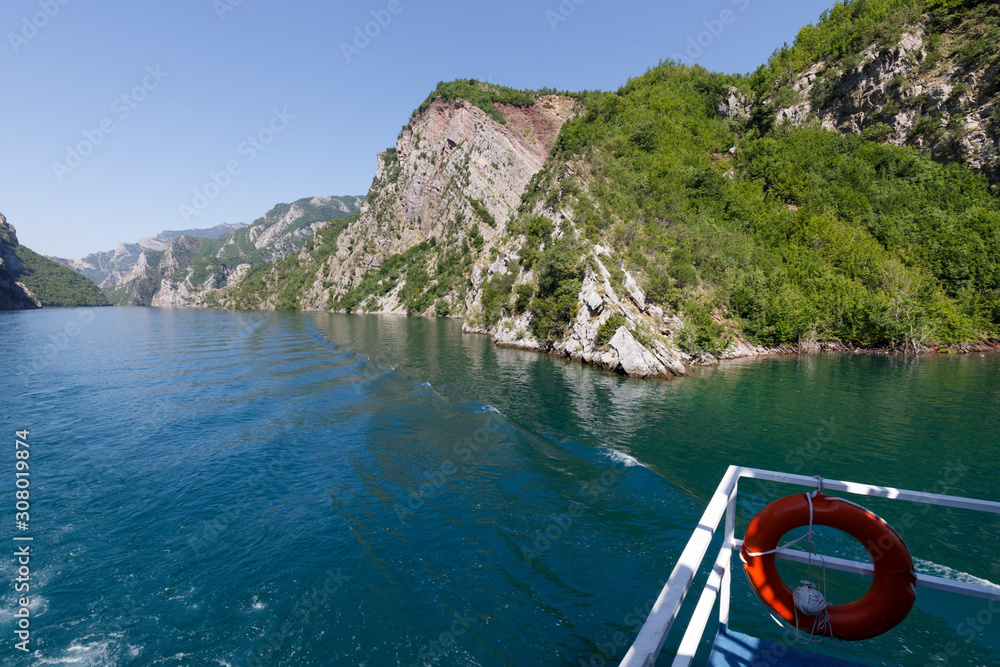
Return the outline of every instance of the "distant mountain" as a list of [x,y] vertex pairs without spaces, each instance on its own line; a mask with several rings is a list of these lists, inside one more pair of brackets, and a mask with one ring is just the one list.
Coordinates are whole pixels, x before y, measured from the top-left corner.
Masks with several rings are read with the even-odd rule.
[[208,229],[193,229],[177,231],[165,231],[152,238],[141,238],[138,243],[143,248],[149,250],[165,250],[169,243],[183,236],[198,238],[216,239],[231,231],[235,231],[247,227],[246,223],[222,223]]
[[246,223],[223,223],[208,229],[193,229],[178,231],[164,231],[154,237],[142,238],[136,243],[121,243],[114,250],[92,253],[79,260],[65,259],[51,256],[48,258],[84,275],[96,283],[102,288],[114,288],[119,280],[129,273],[138,261],[141,253],[145,251],[165,251],[170,243],[182,236],[215,239],[229,232],[247,227]]
[[87,278],[36,253],[18,242],[15,228],[7,222],[4,215],[0,213],[0,310],[31,309],[47,306],[108,306],[108,302],[98,287]]
[[[322,223],[350,216],[359,209],[364,200],[359,196],[338,197],[302,198],[290,204],[279,204],[248,226],[220,230],[221,226],[208,231],[221,233],[209,235],[200,230],[186,232],[165,232],[152,239],[142,239],[139,244],[122,244],[113,252],[96,258],[107,273],[101,285],[112,302],[119,305],[202,306],[207,295],[220,287],[239,283],[254,267],[271,263],[300,250]],[[74,267],[83,273],[99,270],[91,258],[90,267],[81,266],[87,257]]]

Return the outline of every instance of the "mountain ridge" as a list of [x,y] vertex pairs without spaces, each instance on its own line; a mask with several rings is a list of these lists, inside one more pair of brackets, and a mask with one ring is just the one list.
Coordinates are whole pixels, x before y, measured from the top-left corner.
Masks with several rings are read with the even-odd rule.
[[135,244],[121,244],[113,251],[91,255],[71,265],[79,271],[101,277],[100,285],[114,305],[183,306],[203,306],[208,293],[222,286],[241,281],[254,266],[273,262],[300,249],[312,236],[321,222],[352,214],[364,199],[356,196],[303,197],[290,204],[278,204],[251,224],[223,224],[207,230],[168,231]]
[[152,237],[144,237],[133,243],[127,242],[119,243],[114,250],[91,253],[78,260],[47,256],[47,258],[57,262],[84,275],[103,288],[111,286],[138,261],[139,254],[145,251],[164,251],[172,241],[182,236],[189,236],[197,238],[217,238],[225,233],[247,227],[246,223],[222,223],[211,228],[182,230],[165,230]]

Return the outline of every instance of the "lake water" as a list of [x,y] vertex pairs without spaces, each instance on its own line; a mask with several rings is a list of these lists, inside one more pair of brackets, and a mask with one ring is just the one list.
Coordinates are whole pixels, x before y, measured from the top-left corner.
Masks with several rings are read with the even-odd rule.
[[[0,491],[8,513],[0,538],[8,545],[1,560],[0,663],[10,665],[611,665],[620,660],[728,465],[738,464],[1000,501],[1000,357],[979,355],[926,357],[822,356],[766,360],[708,369],[676,382],[631,380],[536,354],[496,349],[486,337],[463,335],[458,321],[318,314],[111,308],[0,313],[0,358],[4,371],[0,418],[6,425]],[[905,623],[879,639],[853,644],[822,643],[817,650],[872,665],[1000,665],[1000,605],[923,590]],[[903,534],[920,569],[962,579],[1000,582],[1000,517],[933,508]],[[16,650],[16,537],[30,536],[30,654]],[[782,631],[768,618],[737,570],[732,624],[735,629],[780,641]],[[15,528],[15,435],[30,428],[30,527]],[[798,488],[767,489],[746,482],[748,515],[765,502]],[[894,523],[914,505],[864,502]],[[864,584],[845,576],[829,580],[846,593]],[[853,548],[829,535],[833,552]]]

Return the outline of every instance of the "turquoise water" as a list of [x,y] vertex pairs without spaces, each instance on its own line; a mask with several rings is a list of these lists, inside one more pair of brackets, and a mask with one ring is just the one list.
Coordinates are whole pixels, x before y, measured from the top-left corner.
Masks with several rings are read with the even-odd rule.
[[[138,309],[0,313],[0,354],[5,372],[0,418],[7,426],[7,463],[0,463],[0,493],[11,514],[0,535],[14,553],[14,535],[31,535],[31,654],[15,649],[15,557],[1,558],[0,661],[12,665],[540,665],[617,664],[729,463],[734,463],[996,500],[1000,423],[1000,358],[975,356],[922,358],[842,356],[779,359],[715,368],[674,383],[629,380],[539,355],[495,348],[485,337],[462,335],[459,322],[370,316]],[[910,618],[883,638],[857,644],[823,644],[819,650],[871,665],[1000,665],[1000,605],[921,590]],[[904,535],[920,567],[954,578],[1000,581],[1000,518],[936,508],[917,517]],[[14,430],[31,430],[31,525],[25,533],[14,529]],[[780,642],[781,630],[761,611],[739,574],[735,579],[733,627]],[[745,516],[786,490],[748,483]],[[872,501],[868,504],[898,525],[906,508]],[[831,589],[846,595],[864,586],[848,577],[831,577]],[[848,553],[852,546],[830,536],[831,550]]]

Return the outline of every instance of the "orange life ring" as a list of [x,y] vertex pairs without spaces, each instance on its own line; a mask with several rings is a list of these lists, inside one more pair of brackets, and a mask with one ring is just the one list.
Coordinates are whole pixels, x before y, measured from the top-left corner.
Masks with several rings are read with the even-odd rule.
[[[829,619],[828,633],[836,638],[850,641],[868,639],[883,634],[900,623],[908,614],[916,600],[915,585],[916,579],[910,554],[901,537],[881,518],[862,507],[835,497],[818,494],[812,498],[813,524],[839,529],[861,542],[871,558],[874,568],[873,582],[865,595],[850,604],[828,606]],[[809,494],[799,494],[779,499],[769,504],[751,520],[745,535],[741,555],[748,579],[760,598],[780,617],[807,633],[812,633],[818,619],[795,609],[792,592],[779,575],[773,554],[751,557],[749,553],[761,553],[774,550],[782,537],[790,530],[810,524]]]

